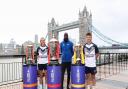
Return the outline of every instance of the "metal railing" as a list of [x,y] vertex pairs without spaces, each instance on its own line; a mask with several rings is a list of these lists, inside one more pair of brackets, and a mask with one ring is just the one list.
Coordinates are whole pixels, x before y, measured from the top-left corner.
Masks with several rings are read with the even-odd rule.
[[13,81],[21,80],[22,78],[22,62],[15,62],[11,63],[0,63],[0,71],[1,69],[0,76],[1,74],[0,79],[0,84],[7,83],[9,83]]
[[22,55],[1,55],[0,58],[0,86],[7,85],[7,84],[11,84],[15,83],[23,81],[22,80],[22,59],[26,56]]
[[97,79],[100,80],[107,77],[117,74],[123,71],[128,69],[128,53],[100,53],[100,55],[98,59],[97,60]]

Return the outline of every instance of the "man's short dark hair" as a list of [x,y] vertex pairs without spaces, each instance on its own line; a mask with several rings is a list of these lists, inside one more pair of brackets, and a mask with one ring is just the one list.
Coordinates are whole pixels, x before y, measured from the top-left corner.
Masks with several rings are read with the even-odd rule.
[[92,33],[87,33],[86,36],[92,36]]
[[65,37],[65,35],[68,36],[68,33],[66,31],[64,34]]

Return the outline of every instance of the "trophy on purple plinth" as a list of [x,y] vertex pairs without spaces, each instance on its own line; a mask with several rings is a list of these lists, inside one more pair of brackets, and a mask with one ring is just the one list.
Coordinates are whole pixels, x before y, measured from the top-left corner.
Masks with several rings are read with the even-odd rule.
[[34,50],[33,45],[27,45],[26,52],[26,64],[30,64],[34,63]]
[[49,41],[48,46],[48,64],[54,64],[55,62],[55,64],[59,62],[58,60],[60,59],[60,47],[59,42],[53,35],[53,38]]

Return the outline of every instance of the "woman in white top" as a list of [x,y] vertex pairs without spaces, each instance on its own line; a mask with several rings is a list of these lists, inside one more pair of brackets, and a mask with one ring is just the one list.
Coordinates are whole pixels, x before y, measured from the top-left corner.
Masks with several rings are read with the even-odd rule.
[[[39,77],[40,84],[39,87],[41,87],[43,86],[43,77],[45,77],[45,81],[46,79],[47,66],[48,60],[47,58],[48,54],[48,47],[46,46],[45,39],[42,37],[40,40],[40,45],[37,49],[38,61],[37,59],[38,67],[38,71],[40,79]],[[45,82],[46,84],[46,80]],[[43,88],[41,88],[41,89],[42,89]]]

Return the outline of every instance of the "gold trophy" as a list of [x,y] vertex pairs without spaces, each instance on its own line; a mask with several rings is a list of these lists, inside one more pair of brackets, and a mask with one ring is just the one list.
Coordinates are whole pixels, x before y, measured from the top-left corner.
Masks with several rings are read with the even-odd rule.
[[83,50],[83,46],[79,44],[77,44],[74,48],[74,53],[73,60],[73,64],[85,64],[85,62]]

